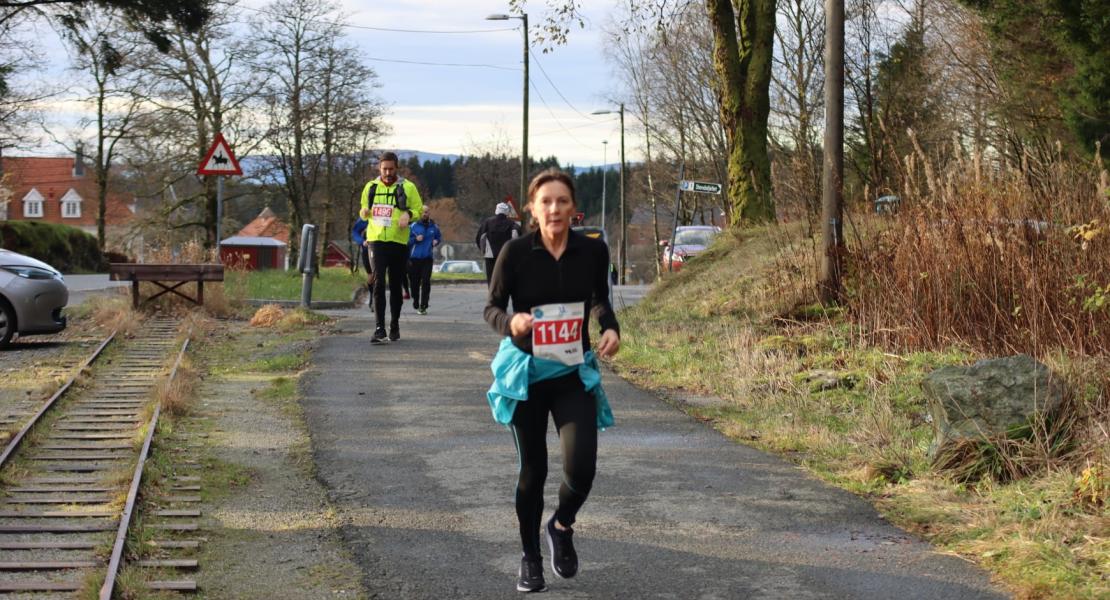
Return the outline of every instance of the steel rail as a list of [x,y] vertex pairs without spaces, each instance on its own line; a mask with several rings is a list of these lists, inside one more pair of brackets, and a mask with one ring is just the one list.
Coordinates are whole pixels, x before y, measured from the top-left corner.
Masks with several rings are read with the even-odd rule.
[[[111,600],[126,541],[127,534],[137,498],[145,465],[156,429],[161,410],[161,398],[156,403],[135,468],[125,505],[120,520],[106,577],[99,593],[100,600]],[[172,382],[183,359],[189,345],[189,339],[186,339],[166,381]]]
[[99,346],[77,371],[75,375],[68,380],[42,405],[36,414],[32,416],[7,444],[0,456],[0,468],[4,465],[15,452],[24,438],[39,421],[45,413],[49,411],[59,398],[65,394],[84,370],[90,366],[100,355],[110,342],[114,340],[117,332],[113,331]]

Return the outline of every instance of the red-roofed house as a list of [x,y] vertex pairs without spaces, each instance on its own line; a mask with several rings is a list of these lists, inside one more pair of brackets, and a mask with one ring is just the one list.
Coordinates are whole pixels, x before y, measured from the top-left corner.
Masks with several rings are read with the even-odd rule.
[[256,218],[242,228],[237,234],[221,241],[220,252],[220,261],[227,265],[235,264],[249,270],[283,268],[287,268],[288,264],[287,252],[289,233],[288,225],[281,221],[267,206]]
[[[0,220],[31,220],[69,225],[96,235],[98,210],[95,178],[83,162],[80,152],[73,157],[0,157],[0,181],[10,192],[9,204],[0,207]],[[106,236],[110,239],[122,239],[135,215],[134,197],[129,194],[109,191],[105,216]]]
[[273,238],[288,244],[289,240],[289,227],[276,216],[269,207],[266,207],[256,218],[242,228],[236,235],[240,237],[266,237]]

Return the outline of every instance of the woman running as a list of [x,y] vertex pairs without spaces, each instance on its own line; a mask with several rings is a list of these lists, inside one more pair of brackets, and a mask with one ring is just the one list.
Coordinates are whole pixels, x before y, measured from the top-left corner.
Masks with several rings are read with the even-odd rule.
[[[487,395],[496,420],[511,427],[518,453],[520,468],[515,498],[523,554],[516,589],[531,593],[545,590],[540,543],[544,483],[547,475],[546,433],[549,413],[554,421],[562,445],[564,478],[560,487],[556,510],[543,526],[554,572],[565,579],[576,575],[579,561],[572,542],[573,524],[590,491],[595,473],[598,430],[612,425],[613,417],[601,386],[596,356],[590,350],[588,326],[591,311],[603,329],[596,352],[605,358],[616,353],[620,346],[619,327],[609,299],[608,281],[609,253],[605,242],[573,232],[570,228],[576,209],[573,180],[563,172],[551,168],[534,177],[528,189],[528,205],[538,226],[537,230],[507,243],[498,257],[491,278],[485,318],[494,329],[505,336],[491,365],[495,380]],[[506,312],[511,299],[514,313]]]

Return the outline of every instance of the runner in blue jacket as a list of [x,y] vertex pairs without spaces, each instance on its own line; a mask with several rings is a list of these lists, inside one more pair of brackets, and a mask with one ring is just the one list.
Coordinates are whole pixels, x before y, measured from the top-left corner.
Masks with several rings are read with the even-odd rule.
[[433,262],[433,249],[441,243],[442,239],[441,233],[437,225],[430,218],[428,208],[426,207],[420,219],[410,227],[410,235],[408,244],[410,253],[409,272],[411,292],[414,308],[418,314],[423,315],[427,314],[430,291],[430,285]]
[[370,247],[365,237],[365,233],[368,223],[366,220],[360,218],[355,221],[352,229],[351,236],[352,241],[358,246],[359,256],[359,260],[365,270],[367,277],[367,287],[369,294],[368,306],[373,312],[373,300],[374,273],[372,269],[370,257]]

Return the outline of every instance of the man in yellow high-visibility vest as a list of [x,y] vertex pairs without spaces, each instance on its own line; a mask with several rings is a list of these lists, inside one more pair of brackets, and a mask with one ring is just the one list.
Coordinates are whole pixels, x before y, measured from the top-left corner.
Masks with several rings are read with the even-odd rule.
[[[398,158],[394,152],[384,152],[378,165],[380,176],[367,183],[362,192],[360,216],[368,222],[365,237],[371,247],[373,272],[377,275],[374,287],[374,297],[376,325],[370,342],[377,344],[400,340],[399,319],[403,303],[402,294],[402,283],[407,275],[408,243],[410,234],[409,223],[420,218],[424,209],[421,197],[414,183],[398,176]],[[388,279],[390,319],[388,338],[385,326],[385,287]]]

